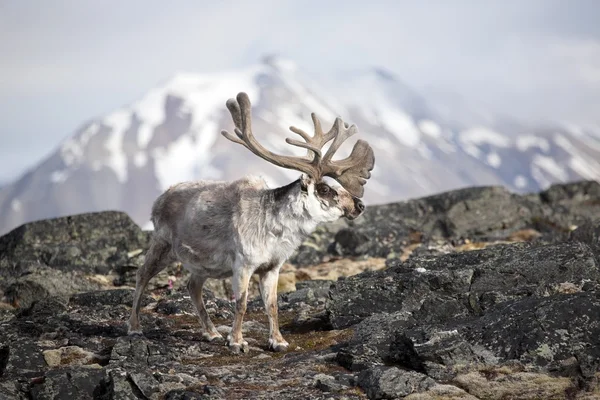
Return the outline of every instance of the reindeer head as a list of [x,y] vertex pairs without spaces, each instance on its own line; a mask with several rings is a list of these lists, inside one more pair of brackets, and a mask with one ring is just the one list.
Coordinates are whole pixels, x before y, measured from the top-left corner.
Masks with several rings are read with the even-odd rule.
[[[375,162],[373,150],[366,141],[358,140],[355,144],[350,155],[344,159],[335,161],[331,159],[344,141],[358,132],[356,125],[349,126],[337,117],[332,127],[327,133],[323,132],[320,121],[313,112],[311,115],[314,126],[314,135],[310,136],[302,130],[293,126],[289,129],[303,138],[304,142],[287,138],[286,143],[307,149],[308,154],[302,157],[286,156],[275,154],[263,147],[254,137],[251,128],[251,103],[246,93],[240,92],[236,99],[229,99],[226,104],[231,114],[235,127],[235,136],[224,129],[221,133],[229,140],[244,146],[258,156],[277,166],[303,172],[300,182],[303,193],[306,197],[305,204],[311,215],[329,222],[343,216],[352,220],[364,212],[364,204],[360,199],[364,193],[364,186],[370,177]],[[343,187],[333,187],[322,179],[327,176],[335,179]],[[333,141],[323,156],[321,148]]]

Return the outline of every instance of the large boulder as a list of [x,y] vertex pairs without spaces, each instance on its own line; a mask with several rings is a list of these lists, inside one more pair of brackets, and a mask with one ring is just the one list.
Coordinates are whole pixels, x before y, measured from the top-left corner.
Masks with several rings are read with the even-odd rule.
[[451,241],[465,240],[485,242],[502,241],[524,229],[533,229],[541,233],[539,240],[546,242],[562,241],[567,238],[570,231],[587,221],[600,221],[600,183],[593,181],[582,181],[565,184],[557,184],[540,193],[524,195],[514,194],[501,187],[478,187],[455,190],[422,198],[388,204],[368,206],[363,216],[353,221],[341,221],[321,227],[318,233],[309,238],[290,261],[297,265],[315,264],[329,257],[350,256],[392,257],[401,254],[408,245],[422,243],[426,245],[429,240],[439,238]]
[[450,320],[440,324],[414,324],[410,328],[403,324],[407,319],[402,313],[378,314],[364,321],[355,327],[355,334],[349,343],[338,355],[338,362],[353,370],[367,371],[383,363],[422,373],[440,381],[450,381],[467,368],[492,367],[514,362],[538,371],[557,373],[561,375],[593,380],[600,367],[600,292],[594,291],[555,295],[544,297],[527,297],[496,305],[481,317]]
[[147,248],[149,237],[148,233],[141,230],[125,213],[109,211],[105,212],[90,213],[38,221],[25,224],[0,237],[0,276],[17,276],[31,264],[40,264],[61,270],[97,273],[107,273],[111,268],[130,263],[130,259]]
[[374,314],[385,312],[402,312],[423,323],[437,323],[469,315],[481,315],[491,306],[509,300],[527,296],[538,296],[569,291],[579,291],[586,285],[596,286],[600,281],[600,270],[594,254],[588,245],[578,242],[566,242],[557,244],[538,246],[527,244],[495,245],[481,250],[448,254],[431,257],[413,257],[402,263],[399,259],[390,259],[387,264],[389,268],[380,271],[368,272],[335,282],[332,286],[327,308],[332,326],[338,329],[353,325]]
[[109,211],[105,212],[83,214],[27,223],[0,237],[0,297],[13,306],[27,309],[34,301],[51,296],[68,296],[74,293],[101,289],[112,285],[135,284],[135,271],[143,262],[145,251],[149,243],[149,232],[142,231],[125,213]]

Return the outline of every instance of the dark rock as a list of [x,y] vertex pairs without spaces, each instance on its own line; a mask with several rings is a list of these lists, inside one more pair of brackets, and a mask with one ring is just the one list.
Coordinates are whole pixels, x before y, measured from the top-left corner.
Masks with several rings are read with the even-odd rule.
[[159,385],[156,379],[150,374],[146,372],[140,371],[134,372],[129,372],[129,376],[131,380],[136,387],[142,395],[146,398],[153,398],[155,394],[159,391]]
[[[368,370],[372,365],[384,363],[424,373],[440,381],[449,381],[458,373],[454,367],[469,365],[492,366],[516,360],[522,365],[532,365],[539,369],[571,376],[575,373],[585,379],[594,379],[594,374],[600,370],[600,296],[598,292],[569,294],[559,294],[547,297],[528,297],[496,305],[481,317],[462,319],[436,325],[419,325],[407,323],[408,317],[397,314],[379,314],[365,320],[355,327],[355,335],[346,348],[342,349],[338,355],[338,360],[342,365],[355,370]],[[571,360],[576,360],[577,368],[566,368]]]
[[224,398],[224,391],[220,387],[212,385],[205,385],[203,388],[204,395],[205,394],[211,397],[208,398]]
[[3,371],[1,377],[33,377],[43,375],[43,372],[47,365],[42,355],[42,351],[36,342],[26,337],[15,337],[5,341],[4,337],[0,346],[1,349],[0,354],[0,367]]
[[309,303],[315,300],[315,296],[313,291],[309,288],[304,288],[291,292],[287,293],[287,301],[292,305],[302,302],[305,303]]
[[5,290],[5,297],[6,301],[16,307],[27,308],[35,302],[50,296],[66,296],[75,293],[99,289],[101,285],[93,282],[88,279],[79,272],[71,271],[66,272],[39,265],[31,265],[24,275],[14,279],[7,280],[10,282]]
[[[546,367],[552,365],[556,367],[571,357],[587,360],[600,360],[600,292],[587,292],[583,293],[562,294],[546,297],[532,297],[497,305],[482,317],[457,329],[472,345],[481,345],[503,360],[515,359],[525,363]],[[597,371],[600,364],[597,362],[592,368],[587,368],[590,373]]]
[[113,400],[119,399],[128,400],[137,400],[144,397],[131,380],[126,371],[116,368],[109,371],[110,382],[108,399]]
[[31,398],[35,400],[62,400],[85,399],[100,399],[104,398],[108,399],[109,390],[109,383],[105,371],[97,368],[84,367],[53,370],[46,373],[43,383],[34,385],[30,391]]
[[543,233],[541,239],[547,243],[565,240],[571,228],[587,221],[600,219],[600,196],[598,192],[599,183],[592,181],[581,181],[572,183],[555,185],[540,194],[520,195],[512,193],[501,187],[479,187],[460,189],[422,198],[382,205],[369,206],[361,217],[353,221],[341,221],[321,227],[299,250],[290,260],[294,264],[302,266],[317,264],[332,255],[368,255],[372,257],[387,257],[394,254],[400,254],[407,244],[425,242],[434,238],[449,240],[458,240],[468,238],[474,241],[492,241],[503,240],[522,229],[533,228]]
[[163,299],[161,299],[157,304],[155,311],[166,315],[172,315],[180,313],[182,312],[180,305],[176,302],[171,301]]
[[0,276],[19,276],[26,264],[43,264],[64,271],[71,271],[75,269],[81,272],[96,273],[107,273],[112,267],[130,263],[131,252],[147,248],[149,236],[147,232],[142,231],[124,212],[108,212],[90,213],[33,222],[22,225],[0,238]]
[[593,253],[587,245],[576,242],[536,247],[525,244],[491,246],[482,250],[450,254],[428,258],[414,257],[403,263],[393,259],[388,262],[389,268],[381,271],[363,273],[334,283],[327,306],[332,326],[338,329],[350,326],[373,314],[384,312],[407,312],[422,323],[438,323],[468,315],[479,315],[492,305],[514,298],[560,292],[564,284],[570,284],[579,291],[586,281],[599,282],[600,272]]
[[600,264],[600,224],[587,221],[581,225],[576,229],[570,233],[570,240],[574,241],[578,241],[586,244],[590,246],[596,257],[597,262]]
[[[28,398],[25,393],[24,393],[19,390],[19,386],[18,382],[14,381],[0,381],[0,399],[7,400],[25,400]],[[1,374],[0,377],[1,379]]]
[[4,344],[0,349],[0,379],[4,374],[8,365],[9,358],[10,352],[10,348],[8,344]]
[[600,183],[593,181],[582,181],[564,184],[555,184],[538,195],[543,210],[541,214],[536,215],[533,226],[542,232],[543,228],[563,232],[562,238],[564,239],[572,228],[584,224],[589,221],[596,222],[600,222]]
[[413,371],[402,370],[395,367],[379,366],[375,366],[360,373],[358,377],[358,383],[366,392],[369,399],[395,399],[410,395],[410,394],[425,391],[429,388],[435,385],[435,381],[423,374]]
[[369,367],[374,364],[381,363],[383,359],[388,356],[391,343],[394,336],[394,332],[400,332],[416,324],[416,320],[408,313],[399,312],[391,314],[379,313],[365,319],[359,324],[353,327],[353,336],[347,345],[337,353],[336,358],[339,364],[352,371],[361,371]]
[[[387,269],[336,281],[298,281],[295,291],[278,295],[281,330],[291,347],[282,357],[267,352],[268,322],[260,296],[250,299],[243,326],[244,337],[249,343],[249,355],[232,355],[222,340],[203,342],[197,315],[184,286],[186,274],[176,262],[170,265],[150,283],[140,315],[144,336],[125,336],[133,289],[102,290],[84,285],[92,281],[107,285],[116,275],[118,283],[133,286],[137,267],[141,264],[147,234],[125,220],[115,223],[97,222],[104,214],[69,220],[49,221],[35,234],[31,225],[2,238],[0,294],[21,308],[0,304],[0,398],[190,399],[207,398],[324,399],[365,397],[350,388],[361,385],[371,398],[397,398],[427,390],[423,396],[443,397],[442,393],[466,394],[434,383],[451,383],[471,392],[472,388],[521,382],[525,391],[553,380],[559,385],[549,393],[562,393],[574,399],[576,390],[594,389],[599,375],[600,297],[598,195],[596,183],[582,182],[550,188],[546,193],[519,196],[498,188],[466,189],[399,203],[370,207],[363,218],[323,226],[303,244],[295,259],[300,265],[343,256],[386,257]],[[219,331],[226,337],[235,305],[219,282],[212,286],[220,298],[205,290],[206,307]],[[93,273],[110,271],[110,277],[88,276]],[[56,229],[56,240],[43,229]],[[517,244],[492,244],[522,240]]]
[[328,249],[332,242],[335,233],[340,229],[347,226],[346,221],[340,220],[333,223],[318,226],[314,232],[305,240],[292,257],[290,257],[289,262],[295,265],[302,266],[312,265],[320,263],[324,256],[328,255]]
[[594,203],[600,199],[600,183],[593,181],[581,181],[577,182],[554,184],[544,191],[540,192],[539,197],[545,202],[550,204],[579,203]]
[[389,363],[420,372],[424,373],[433,378],[440,381],[449,381],[455,376],[456,372],[452,367],[469,365],[474,366],[478,365],[493,366],[498,364],[498,358],[491,352],[480,346],[474,346],[469,342],[455,329],[442,330],[445,328],[437,326],[425,326],[412,329],[400,330],[390,333],[392,338],[389,347],[380,352],[380,356]]
[[366,254],[369,249],[369,237],[362,233],[352,229],[347,228],[343,228],[336,233],[334,239],[332,252],[337,255],[346,256],[356,256]]
[[121,364],[125,363],[135,367],[146,366],[148,365],[149,349],[147,340],[143,338],[135,336],[125,336],[117,339],[117,341],[113,347],[110,357],[110,364]]
[[[130,289],[115,289],[113,290],[103,290],[76,294],[70,297],[69,303],[86,307],[96,307],[106,305],[110,306],[123,305],[131,305],[133,301],[133,296],[134,290]],[[151,297],[147,294],[142,297],[142,306],[148,305],[151,301]]]
[[21,309],[17,316],[19,318],[30,317],[31,320],[38,323],[47,323],[48,319],[52,317],[55,318],[67,312],[68,308],[67,305],[68,301],[66,298],[57,296],[51,297],[43,298],[33,303],[31,307],[26,309]]
[[315,387],[324,392],[340,392],[344,390],[349,388],[349,385],[343,383],[338,381],[335,376],[323,374],[318,374],[313,377],[315,383]]
[[208,398],[205,394],[188,391],[186,390],[178,389],[176,390],[172,390],[165,394],[165,400],[204,400]]
[[[180,291],[172,292],[163,298],[159,300],[154,311],[166,315],[172,315],[179,314],[183,312],[190,314],[196,315],[197,311],[190,298],[186,288],[185,291]],[[206,308],[217,313],[226,312],[228,305],[222,309],[220,309],[221,302],[226,302],[219,299],[218,301],[210,291],[205,290],[203,296]],[[216,303],[217,300],[219,304]]]

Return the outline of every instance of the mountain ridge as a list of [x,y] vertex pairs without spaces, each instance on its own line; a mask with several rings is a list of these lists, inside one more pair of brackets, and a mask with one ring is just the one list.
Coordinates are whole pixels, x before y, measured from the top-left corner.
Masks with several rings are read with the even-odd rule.
[[27,221],[77,213],[112,209],[128,212],[138,224],[147,227],[151,203],[161,192],[176,182],[199,179],[236,179],[248,174],[262,175],[269,185],[283,185],[298,177],[299,173],[270,165],[243,148],[221,138],[220,129],[233,129],[224,101],[242,91],[247,92],[253,104],[253,125],[258,140],[275,152],[300,155],[302,151],[286,144],[284,139],[293,135],[288,129],[292,124],[311,133],[310,113],[315,112],[326,127],[338,116],[359,127],[359,133],[340,150],[338,157],[348,154],[353,141],[359,138],[367,140],[373,146],[377,159],[372,179],[366,184],[365,199],[368,204],[390,202],[473,185],[502,185],[519,192],[541,190],[552,183],[583,179],[600,180],[600,135],[577,126],[533,128],[513,122],[508,132],[478,124],[446,120],[427,99],[401,81],[393,74],[379,67],[344,75],[342,82],[325,83],[308,78],[293,61],[270,55],[259,63],[238,69],[204,74],[181,72],[162,82],[137,100],[84,123],[51,154],[17,180],[0,188],[0,234]]

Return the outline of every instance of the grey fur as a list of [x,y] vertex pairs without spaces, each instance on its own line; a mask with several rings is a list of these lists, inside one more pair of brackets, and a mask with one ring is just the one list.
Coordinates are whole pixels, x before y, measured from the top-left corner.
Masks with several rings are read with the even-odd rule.
[[[243,145],[258,156],[274,164],[307,173],[298,180],[281,188],[269,189],[263,179],[248,177],[232,182],[201,181],[180,183],[171,187],[154,202],[151,217],[155,230],[143,267],[138,272],[131,315],[128,323],[130,334],[141,333],[139,321],[140,300],[148,282],[172,260],[178,260],[192,273],[188,286],[191,298],[195,304],[207,341],[220,337],[206,312],[202,298],[202,288],[207,278],[223,278],[231,276],[236,308],[232,330],[227,343],[236,353],[248,347],[243,339],[241,328],[246,307],[249,279],[255,273],[259,274],[261,294],[269,320],[270,330],[269,347],[277,352],[287,349],[288,344],[281,335],[278,324],[277,291],[279,271],[282,265],[319,223],[333,221],[343,216],[353,219],[363,212],[364,206],[359,197],[374,165],[373,151],[365,141],[359,141],[348,158],[335,162],[331,158],[341,143],[352,134],[356,133],[356,128],[346,128],[340,118],[327,134],[322,132],[320,123],[314,114],[315,136],[311,137],[296,128],[291,129],[307,140],[304,146],[314,153],[313,158],[300,158],[279,156],[268,151],[252,136],[250,102],[246,93],[239,93],[236,101],[231,99],[226,103],[234,121],[236,137],[224,130],[223,135],[231,141]],[[333,188],[321,180],[328,173],[345,187]],[[320,148],[333,139],[330,149],[321,160]]]
[[188,286],[192,300],[196,306],[204,332],[203,336],[208,340],[220,337],[204,308],[202,297],[202,287],[207,278],[222,278],[233,276],[233,289],[236,301],[236,313],[231,334],[228,339],[229,345],[234,351],[243,350],[247,345],[241,335],[241,325],[246,306],[247,290],[250,277],[255,273],[260,275],[261,292],[270,323],[269,346],[278,352],[289,347],[279,331],[277,315],[277,281],[280,267],[319,223],[335,220],[343,216],[355,218],[362,213],[364,207],[359,199],[354,198],[342,187],[331,188],[326,195],[317,193],[314,184],[324,185],[303,174],[300,179],[284,187],[270,190],[261,178],[248,177],[232,182],[212,182],[208,181],[186,182],[175,185],[158,197],[153,206],[151,218],[155,228],[150,247],[143,267],[138,271],[136,288],[129,325],[129,334],[141,333],[138,316],[141,297],[150,279],[167,266],[170,261],[177,260],[193,275]]

